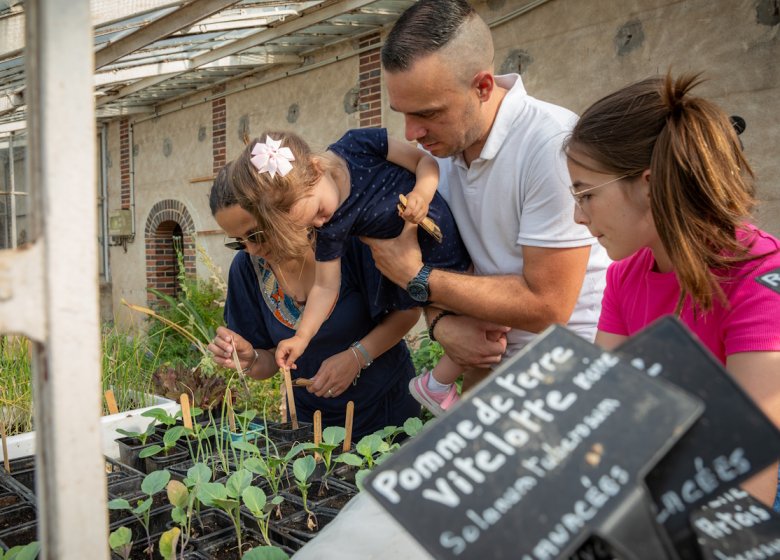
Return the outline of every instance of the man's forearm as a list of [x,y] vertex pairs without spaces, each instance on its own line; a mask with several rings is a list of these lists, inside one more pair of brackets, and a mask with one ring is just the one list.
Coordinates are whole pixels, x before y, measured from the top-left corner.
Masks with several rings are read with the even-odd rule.
[[552,306],[532,292],[523,277],[518,275],[478,276],[434,269],[429,277],[430,298],[434,305],[466,315],[498,324],[533,332],[539,332],[554,323],[567,323],[572,310],[561,306]]

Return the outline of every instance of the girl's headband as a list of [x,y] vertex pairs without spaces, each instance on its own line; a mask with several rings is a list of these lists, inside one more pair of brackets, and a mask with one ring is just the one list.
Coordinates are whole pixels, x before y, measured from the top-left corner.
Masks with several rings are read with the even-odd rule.
[[281,147],[281,140],[275,140],[269,136],[266,136],[266,143],[259,142],[253,147],[250,160],[254,167],[261,173],[268,172],[272,179],[278,174],[283,177],[292,170],[292,166],[291,162],[295,160],[293,153],[288,147]]

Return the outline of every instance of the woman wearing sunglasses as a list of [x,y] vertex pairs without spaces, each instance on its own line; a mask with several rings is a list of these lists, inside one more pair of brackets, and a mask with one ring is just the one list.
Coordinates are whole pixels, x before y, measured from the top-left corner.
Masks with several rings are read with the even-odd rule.
[[[771,278],[780,277],[780,240],[750,224],[750,214],[755,203],[753,176],[729,117],[713,103],[690,93],[698,83],[696,76],[665,77],[635,83],[601,99],[584,112],[565,145],[576,206],[574,220],[587,226],[615,262],[609,267],[596,342],[610,350],[661,316],[675,313],[720,361],[771,420],[780,427],[780,293],[771,286]],[[768,470],[744,485],[755,496],[770,504],[776,493],[777,474]]]
[[[311,378],[311,386],[295,388],[295,401],[299,419],[310,422],[316,409],[322,412],[323,425],[344,425],[346,404],[351,400],[356,404],[352,431],[356,438],[389,425],[401,426],[406,419],[419,414],[420,407],[407,391],[408,383],[415,374],[407,347],[402,338],[419,319],[419,309],[389,311],[375,306],[369,294],[375,293],[381,279],[367,246],[354,239],[342,261],[342,279],[339,297],[329,316],[292,372],[293,377]],[[273,354],[277,343],[292,336],[314,281],[315,262],[312,244],[304,228],[294,242],[303,248],[302,258],[276,262],[270,259],[264,237],[251,213],[240,206],[228,179],[230,163],[219,172],[211,190],[210,203],[212,214],[229,239],[225,244],[227,248],[239,251],[231,264],[224,315],[227,327],[220,327],[209,348],[218,364],[234,369],[232,353],[235,346],[242,370],[254,379],[268,379],[278,371]]]

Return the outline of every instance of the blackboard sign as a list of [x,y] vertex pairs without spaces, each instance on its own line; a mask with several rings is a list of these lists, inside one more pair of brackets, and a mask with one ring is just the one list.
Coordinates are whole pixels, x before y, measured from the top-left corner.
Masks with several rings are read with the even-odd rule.
[[751,560],[780,558],[780,517],[745,492],[737,488],[733,488],[712,499],[691,515],[691,524],[696,534],[703,558],[707,560]]
[[630,339],[615,351],[652,376],[666,379],[702,399],[706,408],[704,414],[647,476],[646,483],[658,510],[656,519],[667,530],[681,558],[698,558],[698,551],[688,519],[691,510],[725,488],[735,485],[775,461],[780,453],[780,433],[733,380],[725,369],[679,320],[668,316],[658,321]]
[[644,540],[650,543],[655,530],[649,506],[639,484],[651,465],[681,436],[702,411],[702,404],[670,384],[639,375],[628,364],[561,327],[552,327],[471,391],[449,413],[429,425],[366,478],[365,487],[434,557],[544,560],[569,556],[593,532],[613,543],[636,533],[624,520],[638,520]]

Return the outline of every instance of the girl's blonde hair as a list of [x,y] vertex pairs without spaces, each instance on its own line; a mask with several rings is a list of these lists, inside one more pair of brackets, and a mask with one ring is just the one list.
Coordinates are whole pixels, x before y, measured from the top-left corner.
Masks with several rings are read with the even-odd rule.
[[[256,219],[259,229],[264,231],[268,246],[268,256],[273,260],[280,261],[303,257],[311,247],[311,237],[304,234],[305,228],[293,222],[288,214],[295,203],[309,195],[312,188],[320,176],[320,171],[315,167],[313,159],[314,155],[309,146],[300,136],[290,132],[267,131],[248,143],[241,155],[229,165],[229,180],[238,203]],[[254,146],[261,142],[265,142],[267,137],[281,141],[281,146],[291,150],[296,160],[292,161],[292,170],[283,177],[277,174],[273,177],[267,172],[259,172],[250,160]]]
[[718,274],[735,264],[756,258],[738,235],[749,216],[755,203],[752,171],[743,153],[738,137],[727,115],[712,102],[689,94],[700,82],[699,75],[684,75],[674,79],[668,74],[663,78],[651,78],[628,86],[599,100],[583,113],[566,144],[567,153],[573,151],[584,154],[602,166],[601,171],[632,177],[639,177],[646,168],[650,170],[650,201],[654,223],[664,248],[671,260],[681,287],[676,313],[680,313],[685,298],[690,294],[695,309],[706,311],[712,308],[714,297],[727,304]]

